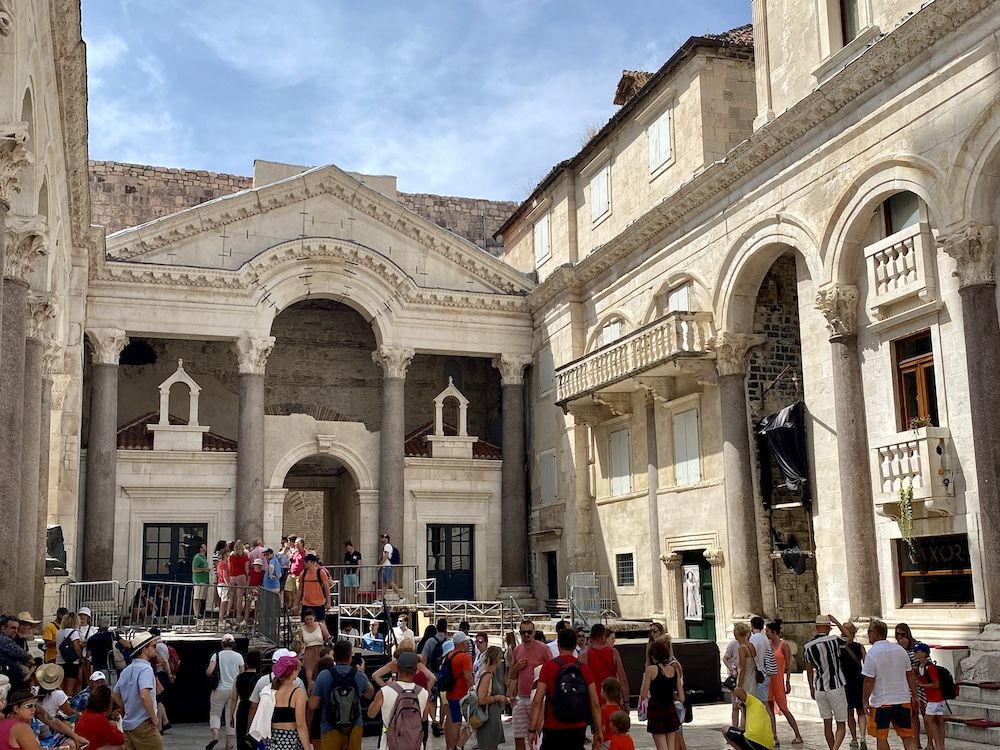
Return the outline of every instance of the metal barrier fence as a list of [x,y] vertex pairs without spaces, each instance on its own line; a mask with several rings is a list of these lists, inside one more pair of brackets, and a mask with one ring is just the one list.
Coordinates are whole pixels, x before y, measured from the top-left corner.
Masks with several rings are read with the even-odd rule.
[[501,601],[435,601],[433,606],[434,620],[443,617],[450,622],[468,621],[472,632],[484,631],[491,635],[503,637],[505,617],[504,607]]
[[617,616],[612,583],[610,577],[596,574],[592,571],[568,574],[566,581],[571,617],[575,623],[581,623],[588,627],[599,620]]
[[109,626],[116,627],[120,625],[121,605],[121,584],[115,580],[90,582],[68,582],[61,585],[59,599],[60,605],[72,612],[78,612],[84,605],[92,610],[92,620],[95,625],[105,619],[109,620]]
[[275,592],[259,588],[255,621],[256,631],[259,635],[276,645],[286,645],[291,641],[290,626],[286,612],[283,607],[281,592]]
[[[388,568],[376,565],[330,565],[325,567],[331,578],[331,597],[333,605],[346,604],[373,604],[388,596],[393,603],[396,597],[405,599],[410,603],[416,599],[418,565],[399,565]],[[303,574],[309,581],[309,574],[307,570]]]

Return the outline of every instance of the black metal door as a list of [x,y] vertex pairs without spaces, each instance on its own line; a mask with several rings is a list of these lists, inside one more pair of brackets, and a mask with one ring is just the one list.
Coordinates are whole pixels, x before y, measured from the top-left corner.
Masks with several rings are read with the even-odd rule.
[[143,533],[143,559],[142,580],[191,583],[191,561],[207,537],[207,524],[144,524]]
[[559,598],[559,587],[558,564],[557,552],[553,551],[545,552],[546,564],[548,599],[554,600]]
[[427,574],[436,580],[436,599],[449,601],[454,600],[470,600],[474,598],[473,559],[473,538],[474,527],[470,525],[427,525]]

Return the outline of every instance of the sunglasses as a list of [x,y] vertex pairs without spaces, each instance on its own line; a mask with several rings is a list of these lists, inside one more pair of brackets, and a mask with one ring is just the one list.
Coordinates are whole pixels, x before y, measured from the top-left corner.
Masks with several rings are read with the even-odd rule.
[[534,632],[533,630],[521,630],[519,631],[522,636],[531,636],[535,633]]
[[30,710],[34,710],[36,707],[36,703],[24,703],[18,707]]

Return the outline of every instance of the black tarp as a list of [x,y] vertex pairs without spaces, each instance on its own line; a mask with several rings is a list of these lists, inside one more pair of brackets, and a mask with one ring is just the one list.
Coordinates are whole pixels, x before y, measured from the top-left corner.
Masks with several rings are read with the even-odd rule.
[[755,424],[755,434],[757,438],[761,472],[760,488],[765,509],[770,509],[773,484],[771,468],[771,457],[775,460],[784,479],[784,486],[792,492],[801,491],[802,502],[809,508],[812,499],[809,485],[805,435],[805,406],[800,400],[775,413],[762,418]]

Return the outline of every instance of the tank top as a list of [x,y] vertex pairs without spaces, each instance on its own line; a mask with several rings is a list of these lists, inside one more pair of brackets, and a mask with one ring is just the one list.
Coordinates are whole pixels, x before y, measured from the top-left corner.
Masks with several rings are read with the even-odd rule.
[[10,735],[12,730],[18,721],[17,719],[10,718],[0,721],[0,750],[18,750],[10,744]]
[[677,672],[675,667],[673,677],[667,677],[663,670],[668,664],[663,662],[657,663],[657,674],[650,684],[650,701],[660,705],[672,705],[674,700],[674,696],[677,686]]
[[588,667],[594,680],[594,684],[599,686],[606,677],[617,677],[617,672],[614,661],[614,653],[612,647],[608,646],[598,647],[591,646],[588,650]]
[[296,685],[289,695],[287,705],[282,707],[274,706],[272,717],[272,725],[284,723],[296,723],[295,710],[291,704],[294,694],[299,689]]
[[323,646],[323,641],[322,632],[320,626],[316,625],[312,632],[303,627],[303,647],[306,648],[313,646]]

